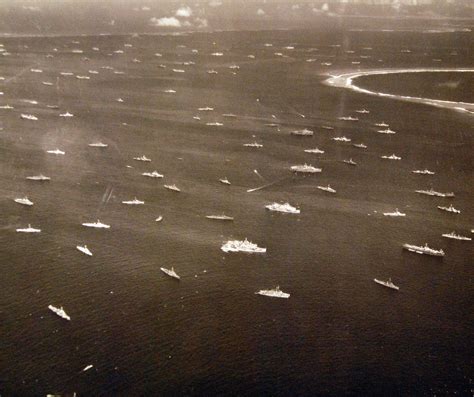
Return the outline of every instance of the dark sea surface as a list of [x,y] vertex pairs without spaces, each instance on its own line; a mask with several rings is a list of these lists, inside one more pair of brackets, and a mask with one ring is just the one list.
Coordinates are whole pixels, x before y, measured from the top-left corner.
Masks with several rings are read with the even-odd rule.
[[[473,32],[435,34],[380,32],[261,31],[156,36],[12,37],[0,40],[9,56],[0,56],[0,106],[11,105],[15,109],[0,109],[0,395],[5,396],[42,396],[50,394],[89,396],[263,395],[268,396],[367,395],[473,395],[473,243],[446,239],[440,235],[453,231],[471,238],[474,225],[473,114],[360,94],[323,85],[324,74],[358,69],[428,67],[472,67]],[[402,94],[472,102],[472,75],[422,74],[364,77],[362,85]],[[266,255],[224,254],[219,247],[228,240],[246,238],[267,249]],[[446,251],[444,259],[403,252],[403,243],[425,244]],[[290,203],[302,209],[299,215],[272,213],[264,208],[273,201]],[[292,296],[287,300],[266,298],[253,293],[278,285]],[[293,175],[289,166],[306,163],[322,167],[320,175]],[[457,195],[452,199],[422,196],[414,190],[432,188]],[[69,323],[47,310],[49,305],[63,306],[72,319]],[[401,287],[399,293],[375,284],[373,278],[389,279]],[[112,226],[109,230],[94,230],[80,225],[98,219]],[[224,213],[235,218],[234,222],[211,221],[204,216]],[[29,223],[43,230],[38,235],[14,232]],[[161,273],[160,267],[173,267],[182,278],[179,282]],[[375,124],[385,121],[397,134],[378,134]],[[293,137],[290,132],[304,127],[314,131],[314,137]],[[12,199],[26,195],[35,203],[33,207],[20,206]],[[24,178],[41,173],[51,177],[51,182],[35,182]],[[436,206],[452,203],[462,214],[442,212]],[[165,179],[144,178],[140,173],[157,169]],[[146,202],[143,206],[125,206],[121,202],[136,197]],[[397,208],[408,215],[402,219],[382,216]],[[74,248],[86,243],[95,256],[87,257]],[[329,183],[337,192],[334,196],[315,187]],[[87,146],[97,140],[109,144],[106,150]],[[428,168],[436,175],[416,175],[410,171]],[[45,153],[56,147],[66,152],[63,157]],[[182,190],[179,194],[163,188],[173,182]],[[400,155],[401,161],[382,160],[380,155]],[[20,119],[21,113],[37,115],[38,121]],[[326,152],[320,156],[303,150],[318,147]],[[330,138],[345,135],[352,143],[340,143]],[[144,154],[152,160],[149,164],[132,159]],[[59,74],[90,75],[90,81]],[[358,122],[338,120],[342,116],[357,116]],[[351,157],[358,165],[353,167],[341,162]],[[250,194],[245,190],[276,182]],[[233,185],[225,186],[218,181],[226,176]],[[362,142],[369,147],[364,150],[350,144]],[[206,105],[215,109],[209,112],[197,111]],[[242,146],[257,141],[262,148]],[[206,122],[221,122],[224,126],[208,126]],[[74,117],[58,117],[68,110]]]

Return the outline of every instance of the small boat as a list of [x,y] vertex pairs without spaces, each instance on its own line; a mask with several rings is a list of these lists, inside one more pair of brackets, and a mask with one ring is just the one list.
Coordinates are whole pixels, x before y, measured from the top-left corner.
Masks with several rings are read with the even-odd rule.
[[175,272],[173,266],[171,269],[167,269],[162,267],[159,269],[169,276],[178,280],[180,280],[180,276]]
[[297,208],[292,206],[288,203],[280,204],[275,202],[275,203],[270,204],[265,206],[265,208],[269,210],[274,212],[278,212],[294,214],[300,214],[301,210]]
[[222,184],[231,185],[230,181],[226,178],[222,178],[224,179],[219,179],[219,180]]
[[418,246],[409,244],[405,244],[404,243],[403,248],[411,252],[417,253],[420,254],[425,254],[433,256],[438,256],[443,257],[445,254],[443,250],[442,249],[438,250],[430,248],[425,242],[425,246]]
[[318,189],[331,193],[336,193],[336,190],[330,187],[330,185],[326,185],[328,186],[317,186]]
[[458,214],[462,212],[456,208],[455,209],[451,203],[449,207],[439,206],[437,206],[437,208],[444,211]]
[[27,196],[23,197],[25,198],[18,198],[14,199],[15,202],[23,205],[32,206],[34,204],[33,202],[29,200]]
[[143,155],[139,157],[134,157],[134,160],[139,161],[147,162],[151,162],[151,159],[148,158],[144,155]]
[[65,76],[72,76],[75,75],[71,72],[60,72],[60,75]]
[[92,252],[88,249],[87,245],[81,246],[77,245],[79,246],[76,246],[77,249],[85,254],[89,256],[93,256]]
[[32,227],[31,226],[29,223],[27,228],[20,228],[16,229],[16,232],[29,233],[40,233],[41,231],[41,229],[37,229]]
[[185,70],[181,69],[172,69],[173,72],[178,73],[185,73]]
[[384,134],[395,134],[397,133],[389,128],[385,128],[387,129],[380,130],[376,131],[379,133]]
[[344,136],[339,136],[341,137],[336,137],[330,138],[333,140],[343,142],[350,142],[351,140],[351,139]]
[[351,157],[349,160],[342,160],[343,163],[355,166],[356,165],[358,164],[354,161],[353,160]]
[[234,218],[229,216],[223,215],[207,215],[206,218],[209,219],[217,220],[232,221],[234,220]]
[[454,193],[452,192],[443,193],[435,191],[432,187],[430,190],[417,190],[414,192],[421,194],[432,196],[443,197],[451,197],[449,198],[455,197]]
[[65,155],[65,152],[58,149],[53,149],[55,150],[47,150],[47,153],[51,154],[60,155]]
[[93,147],[104,148],[108,147],[108,144],[107,144],[100,142],[94,142],[96,143],[92,143],[87,146]]
[[359,119],[355,117],[349,116],[341,116],[343,117],[338,117],[339,120],[348,121],[358,121]]
[[146,202],[139,200],[136,197],[132,200],[122,201],[122,204],[131,205],[142,205]]
[[37,73],[41,73],[44,71],[40,69],[32,69],[34,68],[30,69],[31,72]]
[[52,305],[49,305],[48,308],[50,310],[57,315],[62,318],[69,321],[71,320],[70,316],[65,312],[62,306],[59,308],[56,307]]
[[243,144],[243,146],[248,147],[254,147],[258,148],[263,147],[263,145],[256,142],[252,142],[254,143],[249,143]]
[[141,174],[144,176],[154,178],[163,178],[164,176],[156,171],[152,171],[154,172],[145,172]]
[[389,127],[389,125],[384,122],[380,122],[382,123],[376,123],[375,126],[380,127]]
[[436,173],[427,169],[423,169],[425,170],[416,170],[410,171],[415,174],[428,175],[433,175]]
[[240,240],[230,240],[226,242],[226,243],[222,245],[221,250],[227,253],[230,252],[234,252],[257,253],[265,253],[267,248],[262,248],[251,242],[246,239],[242,241]]
[[48,181],[52,178],[39,174],[41,175],[31,176],[26,177],[26,179],[30,180],[39,181]]
[[82,372],[85,372],[93,368],[93,365],[87,365],[87,366],[83,368]]
[[64,113],[63,113],[58,116],[60,117],[73,117],[74,115],[72,113],[68,112]]
[[207,73],[210,74],[217,74],[219,73],[215,70],[208,70]]
[[397,217],[402,217],[406,216],[406,213],[403,213],[398,210],[398,208],[395,208],[397,209],[393,212],[384,212],[383,214],[384,216]]
[[87,227],[96,228],[100,228],[109,229],[110,227],[111,226],[103,223],[99,220],[96,221],[98,222],[86,223],[82,223],[83,226]]
[[123,103],[125,101],[121,98],[117,98],[116,101],[120,103]]
[[473,239],[471,238],[456,234],[453,230],[453,232],[444,234],[442,234],[442,236],[447,238],[466,241],[470,241]]
[[365,109],[359,109],[361,110],[356,110],[356,112],[362,114],[366,114],[370,113],[370,111]]
[[300,165],[295,165],[290,167],[290,168],[293,172],[302,173],[319,173],[323,171],[321,170],[323,169],[314,167],[305,163],[306,164]]
[[389,277],[389,280],[387,281],[383,281],[376,279],[374,279],[374,283],[375,282],[386,287],[399,291],[399,287],[394,284],[393,283]]
[[168,89],[163,92],[167,93],[176,93],[176,91],[172,89]]
[[279,298],[286,298],[286,299],[290,297],[290,293],[286,293],[280,290],[279,286],[277,286],[273,289],[265,290],[261,290],[254,293],[256,294],[264,296]]
[[359,148],[367,149],[366,148],[368,147],[363,143],[360,143],[356,144],[352,144],[352,146]]
[[21,114],[20,117],[21,118],[27,120],[36,121],[39,119],[35,116],[30,114]]
[[267,123],[263,125],[266,125],[264,126],[273,127],[279,127],[279,124],[275,123]]
[[306,128],[305,128],[301,130],[295,130],[291,132],[292,135],[301,136],[313,136],[314,134],[314,132],[313,131]]
[[319,149],[320,148],[316,148],[312,149],[306,149],[303,151],[307,153],[318,154],[322,154],[326,153],[324,151]]
[[53,86],[53,83],[51,82],[43,81],[42,84],[48,86]]
[[163,216],[160,215],[159,217],[154,220],[157,222],[161,222],[163,220]]
[[164,186],[166,189],[178,192],[182,191],[174,184],[170,185],[164,185]]
[[398,156],[394,154],[393,154],[389,156],[384,155],[380,157],[383,159],[396,160],[401,160],[401,157]]

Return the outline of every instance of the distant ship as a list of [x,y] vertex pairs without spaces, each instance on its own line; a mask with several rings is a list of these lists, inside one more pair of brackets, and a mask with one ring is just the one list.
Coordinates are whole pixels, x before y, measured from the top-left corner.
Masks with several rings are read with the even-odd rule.
[[168,89],[163,92],[167,93],[176,93],[176,91],[172,89]]
[[451,203],[449,207],[439,206],[437,206],[437,208],[444,211],[458,214],[462,211],[455,209]]
[[406,214],[399,211],[398,208],[393,212],[384,212],[383,214],[384,216],[397,217],[402,217],[406,216]]
[[443,257],[445,255],[444,251],[440,249],[440,250],[433,249],[431,248],[425,243],[425,245],[423,246],[419,246],[407,244],[403,244],[403,248],[411,252],[417,253],[420,254],[425,254],[433,256],[439,256]]
[[29,223],[27,228],[20,228],[16,229],[16,232],[29,233],[40,233],[41,231],[41,229],[37,229],[32,227],[31,226]]
[[401,160],[401,157],[398,156],[394,154],[393,154],[389,156],[384,155],[380,157],[383,159],[396,160]]
[[61,149],[55,149],[53,150],[47,150],[47,153],[51,154],[60,155],[65,155],[65,152],[60,150]]
[[41,175],[31,176],[26,177],[26,179],[38,181],[48,181],[52,178],[39,174]]
[[54,306],[50,305],[47,308],[57,315],[62,318],[69,321],[71,320],[70,316],[64,311],[63,307],[58,308]]
[[160,215],[159,217],[154,220],[157,222],[161,222],[163,220],[163,216]]
[[374,279],[374,283],[375,282],[386,287],[399,291],[399,287],[394,284],[393,283],[389,277],[389,280],[387,281],[383,281],[376,279]]
[[14,199],[15,202],[23,205],[32,206],[34,203],[28,199],[29,198],[25,196],[24,198],[18,198]]
[[148,158],[144,155],[143,155],[139,157],[134,157],[134,160],[139,161],[147,162],[151,162],[151,159]]
[[326,185],[328,186],[317,186],[318,189],[331,193],[336,193],[336,190],[330,187],[330,185]]
[[436,173],[426,169],[423,170],[416,170],[410,171],[415,174],[429,175],[433,175]]
[[81,246],[77,245],[79,246],[76,246],[77,249],[85,254],[89,256],[93,256],[92,252],[88,249],[87,245]]
[[290,293],[286,293],[280,290],[279,286],[277,286],[273,289],[267,290],[261,290],[254,293],[256,294],[264,296],[279,298],[286,298],[286,299],[290,297]]
[[237,115],[230,113],[226,113],[222,115],[223,117],[230,118],[236,118],[237,116]]
[[209,126],[222,126],[225,124],[218,122],[207,122],[206,125]]
[[73,117],[74,115],[72,113],[68,112],[64,113],[63,113],[58,116],[62,117]]
[[86,227],[97,228],[102,228],[109,229],[110,227],[111,226],[103,223],[99,220],[96,221],[98,222],[86,223],[82,223],[82,225]]
[[265,253],[267,248],[262,248],[251,242],[246,239],[242,241],[238,240],[230,240],[226,242],[226,243],[222,245],[221,250],[227,253],[230,252],[234,252],[257,253]]
[[206,218],[216,220],[233,221],[234,219],[234,218],[229,216],[223,215],[207,215]]
[[389,127],[389,125],[384,122],[380,122],[382,123],[376,123],[375,126],[380,127]]
[[181,190],[174,184],[170,185],[164,185],[165,188],[173,191],[180,192]]
[[349,142],[352,140],[344,136],[340,136],[342,137],[335,137],[331,138],[332,140],[344,142]]
[[356,110],[356,112],[362,114],[366,114],[370,113],[370,111],[365,109],[360,109],[362,110]]
[[131,205],[142,205],[146,202],[139,200],[136,197],[132,200],[122,201],[122,204]]
[[164,176],[156,171],[152,171],[154,172],[145,172],[141,174],[144,176],[145,176],[153,178],[163,178]]
[[354,166],[358,164],[354,161],[353,160],[351,157],[349,160],[343,160],[341,161],[347,164],[352,165]]
[[256,142],[252,142],[254,143],[248,143],[243,145],[243,146],[248,147],[254,147],[258,148],[263,147],[263,145]]
[[219,73],[215,70],[208,70],[207,73],[210,74],[217,74]]
[[348,121],[358,121],[359,119],[355,117],[349,116],[341,116],[343,117],[338,117],[339,120]]
[[171,269],[167,269],[162,267],[159,269],[169,276],[178,280],[180,280],[180,276],[175,272],[173,266]]
[[470,241],[472,240],[471,238],[456,234],[453,230],[453,232],[444,234],[442,234],[442,236],[448,238],[453,239],[466,241]]
[[224,179],[219,179],[220,182],[227,185],[231,185],[230,181],[226,178],[222,178]]
[[97,143],[92,143],[87,146],[94,147],[105,148],[109,145],[101,142],[95,142]]
[[39,119],[35,116],[30,114],[21,114],[20,116],[21,118],[27,120],[36,121]]
[[416,190],[417,193],[422,194],[433,196],[442,197],[449,197],[451,198],[455,196],[453,192],[444,193],[438,192],[434,190],[432,188],[429,190]]
[[379,133],[384,134],[395,134],[397,133],[389,128],[385,128],[387,129],[380,130],[376,131]]
[[76,75],[75,77],[80,80],[89,80],[90,78],[89,76],[81,75]]
[[275,202],[275,203],[270,204],[265,206],[265,208],[271,211],[278,212],[294,214],[299,214],[300,210],[297,208],[292,206],[288,203],[280,204]]
[[324,151],[319,149],[320,148],[315,148],[313,149],[306,149],[303,151],[307,153],[320,154],[324,154]]
[[301,136],[313,136],[314,134],[315,133],[311,130],[304,128],[306,129],[299,130],[295,130],[291,132],[292,135]]
[[305,163],[304,165],[295,165],[290,167],[291,170],[295,172],[302,173],[319,173],[323,171],[321,170],[323,169],[314,167]]
[[334,130],[334,127],[330,126],[326,126],[324,125],[320,127],[323,129],[330,130]]
[[366,149],[367,147],[366,145],[362,143],[357,143],[359,144],[353,144],[352,146],[359,148],[361,148]]
[[212,111],[215,109],[212,107],[201,107],[197,109],[200,111]]

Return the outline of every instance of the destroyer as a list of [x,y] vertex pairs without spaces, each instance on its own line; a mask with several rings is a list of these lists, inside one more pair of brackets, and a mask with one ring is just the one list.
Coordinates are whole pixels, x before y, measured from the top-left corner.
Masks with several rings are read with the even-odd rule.
[[47,153],[51,154],[60,155],[65,155],[65,152],[60,150],[61,149],[55,149],[53,150],[47,150]]
[[383,214],[384,216],[397,217],[402,217],[406,216],[406,213],[403,213],[398,210],[398,208],[395,208],[397,209],[393,212],[384,212]]
[[26,177],[26,179],[38,181],[48,181],[52,178],[39,174],[41,175],[31,176]]
[[437,206],[437,208],[444,211],[458,214],[462,212],[456,208],[455,209],[451,203],[449,207],[439,206]]
[[252,142],[254,143],[249,143],[243,144],[243,146],[248,147],[254,147],[259,148],[263,147],[263,145],[256,142]]
[[83,226],[87,227],[96,228],[100,228],[109,229],[110,227],[111,226],[103,223],[99,220],[96,221],[98,222],[86,223],[82,223]]
[[50,310],[57,315],[62,318],[69,321],[71,320],[70,316],[65,312],[62,306],[59,308],[56,307],[52,305],[49,305],[48,308]]
[[319,149],[320,148],[316,148],[312,149],[306,149],[303,151],[307,153],[318,154],[322,154],[326,153],[324,151]]
[[229,221],[233,221],[234,219],[234,218],[229,216],[223,215],[207,215],[206,218],[209,219],[218,220]]
[[221,250],[227,253],[230,252],[234,252],[257,253],[265,253],[267,248],[262,248],[251,242],[246,239],[242,241],[238,240],[230,240],[226,242],[226,243],[222,245]]
[[453,230],[453,232],[444,234],[442,234],[442,236],[448,238],[453,239],[466,241],[470,241],[472,240],[471,238],[456,234]]
[[451,197],[449,198],[455,197],[454,193],[452,192],[444,193],[438,192],[434,190],[432,188],[429,190],[417,190],[415,191],[416,193],[423,194],[431,196],[444,197]]
[[314,134],[315,133],[311,130],[304,128],[306,129],[299,130],[295,130],[291,132],[292,135],[301,136],[313,136]]
[[224,179],[219,179],[219,180],[222,184],[231,185],[230,181],[226,178],[222,178]]
[[290,297],[290,294],[285,292],[281,291],[279,286],[277,286],[273,289],[265,290],[261,290],[254,293],[256,294],[264,296],[279,298],[286,298],[286,299]]
[[401,160],[401,157],[398,156],[394,154],[393,154],[389,156],[385,155],[381,156],[382,159],[397,160]]
[[154,172],[145,172],[141,174],[144,176],[154,178],[163,178],[164,176],[156,171],[152,171]]
[[29,223],[27,228],[20,228],[16,229],[16,232],[29,233],[40,233],[41,231],[41,229],[37,229],[32,227],[31,226]]
[[97,143],[92,143],[87,146],[94,147],[104,148],[108,147],[108,145],[104,143],[100,142],[95,142]]
[[341,116],[343,117],[338,117],[339,120],[348,121],[358,121],[359,119],[355,117],[349,116]]
[[350,165],[356,166],[358,164],[351,158],[348,160],[342,160],[342,162],[343,162]]
[[420,254],[424,254],[434,256],[438,256],[443,257],[445,254],[443,250],[442,249],[438,250],[430,248],[427,244],[426,242],[424,246],[419,246],[407,244],[403,244],[403,248],[411,252],[417,253]]
[[30,114],[21,114],[20,117],[21,118],[27,120],[36,121],[39,119],[35,116]]
[[416,170],[410,171],[415,174],[428,175],[433,175],[436,173],[426,169],[423,170]]
[[389,277],[389,280],[387,281],[383,281],[376,279],[374,279],[374,283],[375,282],[386,287],[399,291],[399,287],[394,284],[393,283]]
[[164,186],[166,189],[178,192],[181,192],[181,190],[174,184],[170,185],[164,185]]
[[14,199],[15,202],[23,205],[32,206],[34,203],[28,199],[29,198],[25,196],[24,198],[18,198]]
[[344,136],[340,136],[342,137],[338,137],[330,138],[333,140],[343,142],[349,142],[352,140]]
[[169,276],[178,280],[180,280],[180,276],[175,272],[173,266],[171,269],[167,269],[162,267],[159,269]]
[[270,204],[265,206],[265,208],[271,211],[278,212],[294,214],[299,214],[300,210],[295,207],[291,206],[289,203],[280,204],[275,202],[275,203]]
[[92,252],[88,249],[87,245],[81,246],[77,245],[79,246],[76,246],[77,249],[83,253],[89,256],[93,256]]
[[305,163],[304,165],[295,165],[290,167],[291,170],[298,173],[319,173],[323,171],[321,170],[323,169],[314,167]]
[[351,145],[358,148],[360,148],[366,149],[368,147],[363,143],[360,143],[356,144]]
[[136,197],[132,200],[122,201],[122,204],[131,205],[142,205],[146,202],[139,200]]
[[135,157],[134,160],[139,161],[147,162],[151,162],[151,159],[148,158],[144,155],[140,156],[142,157]]
[[376,131],[379,133],[384,134],[395,134],[397,133],[389,128],[385,128],[387,129],[380,130]]
[[326,185],[328,186],[317,186],[318,189],[331,193],[336,193],[336,190],[330,187],[330,185]]

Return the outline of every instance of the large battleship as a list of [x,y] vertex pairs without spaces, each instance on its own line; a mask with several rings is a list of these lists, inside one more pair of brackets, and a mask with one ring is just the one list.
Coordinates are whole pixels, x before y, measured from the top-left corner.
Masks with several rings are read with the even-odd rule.
[[266,248],[259,247],[255,244],[246,239],[242,241],[240,240],[230,240],[226,242],[226,243],[222,245],[221,250],[227,253],[230,252],[234,252],[257,253],[266,253]]
[[408,244],[403,244],[403,248],[411,252],[417,253],[420,254],[424,254],[434,256],[438,256],[443,257],[445,254],[443,250],[442,249],[438,250],[430,248],[427,244],[426,242],[424,246],[419,246]]
[[323,169],[314,167],[305,163],[304,165],[297,165],[291,166],[291,170],[298,173],[318,173],[323,171],[321,170]]
[[294,214],[299,214],[300,210],[295,207],[291,206],[289,203],[280,204],[275,202],[275,203],[270,204],[265,206],[265,208],[271,211],[278,212]]
[[290,293],[286,293],[280,290],[279,286],[277,286],[273,289],[265,290],[261,290],[254,293],[256,294],[264,296],[279,298],[286,298],[286,299],[290,297]]

